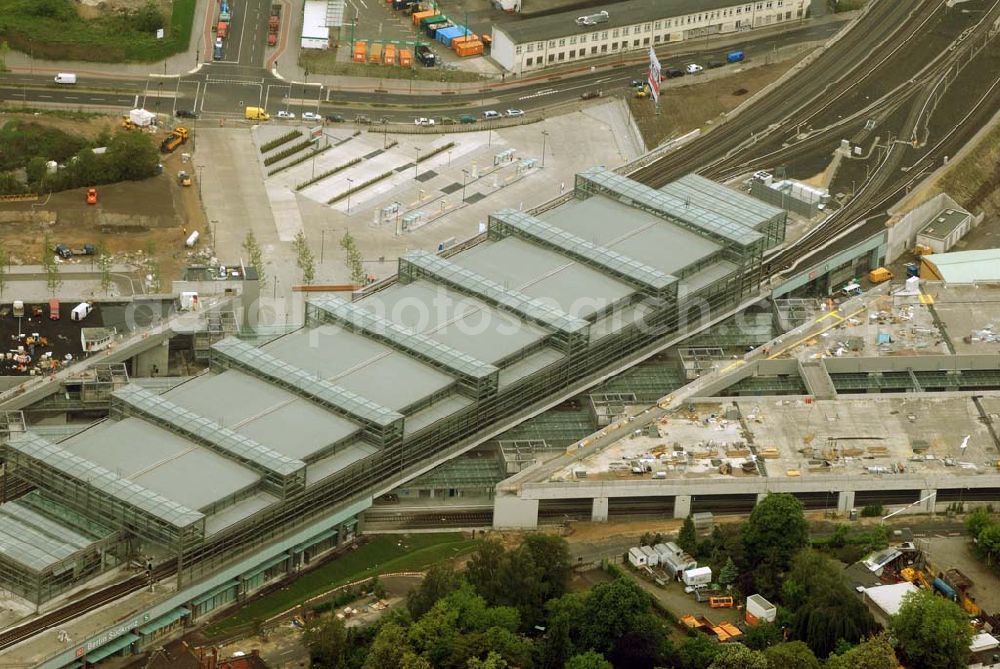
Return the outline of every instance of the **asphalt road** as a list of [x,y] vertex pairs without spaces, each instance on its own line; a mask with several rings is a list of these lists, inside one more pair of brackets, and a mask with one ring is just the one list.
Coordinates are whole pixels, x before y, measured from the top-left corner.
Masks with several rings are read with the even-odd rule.
[[[178,75],[151,73],[147,78],[82,76],[76,86],[55,85],[49,75],[0,74],[0,98],[16,103],[55,103],[81,107],[109,106],[126,110],[138,106],[160,113],[173,113],[180,108],[216,117],[240,117],[244,106],[263,106],[273,115],[279,110],[287,110],[299,115],[304,111],[339,112],[349,119],[360,113],[387,117],[394,121],[409,121],[415,116],[454,116],[466,113],[480,115],[483,110],[515,108],[533,111],[579,99],[585,91],[599,91],[606,96],[624,92],[632,79],[645,77],[645,71],[640,65],[630,64],[578,74],[540,77],[494,85],[474,93],[416,94],[380,93],[370,89],[328,89],[318,85],[284,81],[263,70],[270,0],[249,0],[246,6],[236,6],[221,61],[203,63],[197,72]],[[762,59],[784,46],[827,39],[843,27],[843,21],[805,25],[790,31],[748,40],[728,48],[745,50],[751,58]],[[719,56],[719,49],[695,49],[666,54],[661,60],[665,67],[674,63],[696,62]],[[664,93],[691,80],[664,81]]]

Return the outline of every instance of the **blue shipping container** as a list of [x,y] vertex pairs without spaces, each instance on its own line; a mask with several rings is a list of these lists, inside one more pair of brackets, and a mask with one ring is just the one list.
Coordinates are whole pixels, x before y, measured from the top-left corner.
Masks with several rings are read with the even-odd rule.
[[455,26],[436,31],[435,39],[447,47],[451,48],[453,39],[464,35],[465,29]]
[[727,62],[731,63],[740,62],[744,60],[745,56],[743,51],[735,51],[727,54]]

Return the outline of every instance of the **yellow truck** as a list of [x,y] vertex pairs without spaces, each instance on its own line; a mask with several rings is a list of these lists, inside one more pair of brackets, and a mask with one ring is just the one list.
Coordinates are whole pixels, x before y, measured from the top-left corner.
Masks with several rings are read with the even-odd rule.
[[270,117],[268,113],[263,108],[247,106],[245,109],[245,119],[250,120],[267,121]]

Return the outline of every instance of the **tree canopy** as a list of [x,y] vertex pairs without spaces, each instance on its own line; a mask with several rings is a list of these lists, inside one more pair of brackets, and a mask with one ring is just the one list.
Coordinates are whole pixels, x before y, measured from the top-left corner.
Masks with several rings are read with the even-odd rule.
[[887,634],[882,633],[841,654],[831,655],[827,660],[825,669],[897,669],[899,662]]
[[899,653],[906,666],[916,669],[944,669],[952,667],[963,667],[968,664],[972,631],[967,615],[958,605],[927,590],[922,590],[906,595],[898,614],[890,619],[889,628],[897,643]]
[[770,646],[763,651],[768,663],[768,669],[820,669],[820,663],[810,648],[803,641],[793,641]]
[[781,574],[787,570],[797,552],[807,545],[808,537],[808,524],[804,517],[802,504],[792,495],[772,493],[759,502],[742,528],[745,566],[752,566],[756,589],[766,597],[775,596],[779,587]]
[[768,660],[762,652],[752,650],[740,644],[724,644],[708,669],[769,669]]

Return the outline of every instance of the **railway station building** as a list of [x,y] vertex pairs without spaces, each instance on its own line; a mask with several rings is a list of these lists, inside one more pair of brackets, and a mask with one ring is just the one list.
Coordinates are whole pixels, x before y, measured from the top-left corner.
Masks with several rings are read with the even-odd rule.
[[166,390],[123,378],[111,395],[110,416],[66,438],[42,435],[8,415],[4,501],[0,508],[0,586],[38,605],[100,573],[132,563],[155,579],[177,577],[174,598],[150,615],[173,623],[179,614],[196,618],[295,571],[358,531],[359,515],[380,496],[633,361],[667,346],[693,326],[728,315],[759,290],[762,253],[784,238],[785,212],[692,175],[657,191],[602,167],[578,173],[570,200],[536,215],[508,208],[491,214],[487,233],[458,252],[411,251],[400,257],[397,276],[369,287],[352,301],[320,295],[310,298],[303,328],[263,341],[227,337],[211,345],[208,370]]
[[595,10],[578,10],[512,22],[494,27],[491,57],[508,72],[518,74],[609,55],[648,51],[650,46],[655,48],[708,36],[742,32],[799,20],[805,17],[808,6],[807,0],[759,0],[752,2],[729,0],[628,0],[608,6],[606,14],[600,14]]

